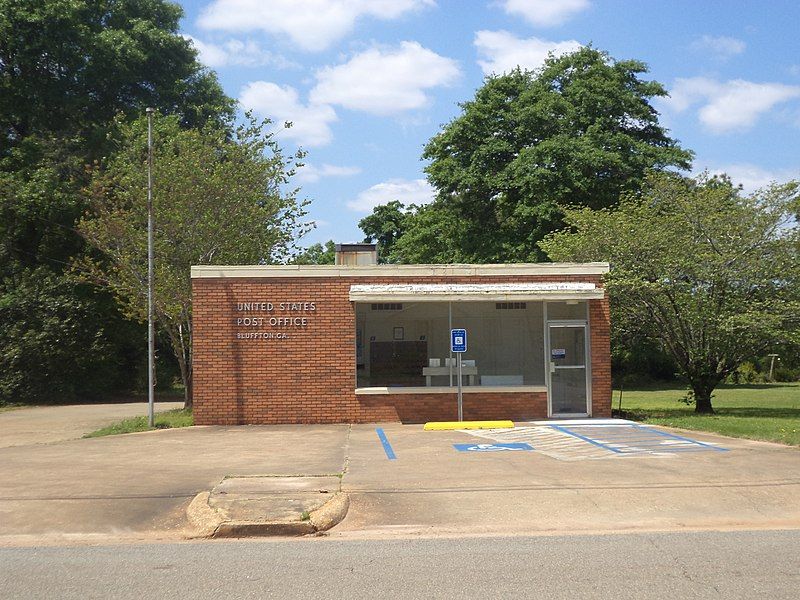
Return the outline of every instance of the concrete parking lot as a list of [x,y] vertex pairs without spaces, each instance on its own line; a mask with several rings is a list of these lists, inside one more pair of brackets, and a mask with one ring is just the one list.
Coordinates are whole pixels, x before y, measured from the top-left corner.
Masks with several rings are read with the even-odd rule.
[[[574,429],[573,434],[522,424],[511,432],[425,432],[420,425],[368,425],[200,427],[46,443],[31,443],[0,448],[0,543],[9,544],[88,539],[155,538],[178,539],[188,534],[185,508],[197,493],[209,490],[227,476],[343,474],[342,487],[351,496],[350,513],[329,535],[338,538],[420,535],[480,535],[649,530],[767,528],[800,528],[800,451],[792,447],[693,433],[635,430]],[[458,451],[453,445],[470,446],[527,442],[532,451]],[[659,452],[626,452],[624,448],[650,449],[663,437]]]
[[679,434],[726,450],[626,455],[606,451],[607,456],[562,460],[534,451],[457,452],[453,445],[493,441],[461,432],[427,432],[418,426],[380,425],[397,458],[389,461],[373,427],[354,426],[350,442],[350,468],[343,487],[351,492],[351,511],[331,535],[385,535],[400,531],[410,535],[455,533],[494,534],[617,531],[642,529],[789,528],[800,527],[800,505],[795,501],[800,490],[800,450],[772,444],[694,433]]

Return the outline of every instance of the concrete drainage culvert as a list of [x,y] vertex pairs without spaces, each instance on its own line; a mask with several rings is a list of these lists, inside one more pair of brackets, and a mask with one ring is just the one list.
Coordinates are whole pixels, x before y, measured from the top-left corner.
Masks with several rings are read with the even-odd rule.
[[281,476],[227,477],[210,491],[198,494],[187,509],[187,517],[194,530],[191,537],[301,536],[327,530],[339,523],[345,516],[349,507],[349,497],[341,491],[341,478],[338,474],[315,476]]

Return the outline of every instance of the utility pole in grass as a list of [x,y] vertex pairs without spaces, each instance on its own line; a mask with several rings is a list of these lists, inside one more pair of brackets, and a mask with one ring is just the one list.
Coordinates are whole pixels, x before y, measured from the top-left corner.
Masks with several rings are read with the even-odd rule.
[[153,209],[152,193],[153,181],[152,175],[153,159],[152,124],[154,109],[148,107],[146,111],[148,123],[147,195],[147,244],[148,264],[147,289],[148,311],[148,428],[154,428],[154,388],[155,380],[154,373],[155,369],[154,358],[154,284]]

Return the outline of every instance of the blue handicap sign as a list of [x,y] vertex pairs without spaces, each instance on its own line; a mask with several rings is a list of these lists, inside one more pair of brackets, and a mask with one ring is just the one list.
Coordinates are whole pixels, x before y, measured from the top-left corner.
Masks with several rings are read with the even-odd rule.
[[510,451],[530,451],[535,449],[527,443],[496,443],[494,444],[454,444],[454,448],[460,452],[487,452]]
[[451,329],[451,351],[455,353],[463,353],[467,351],[467,334],[466,329]]

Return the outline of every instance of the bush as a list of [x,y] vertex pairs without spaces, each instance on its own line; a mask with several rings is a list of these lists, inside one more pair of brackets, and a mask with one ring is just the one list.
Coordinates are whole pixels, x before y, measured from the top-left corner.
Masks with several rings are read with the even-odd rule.
[[[131,366],[123,359],[121,340],[130,334],[123,320],[111,323],[108,312],[101,310],[102,302],[91,290],[45,268],[39,268],[18,273],[3,281],[0,287],[0,403],[73,402],[77,400],[96,399],[112,390],[132,385]],[[130,352],[130,361],[138,360],[134,352]]]
[[726,380],[727,383],[736,384],[755,384],[766,383],[768,379],[767,375],[761,372],[754,362],[745,362],[740,365],[735,372],[730,375]]

